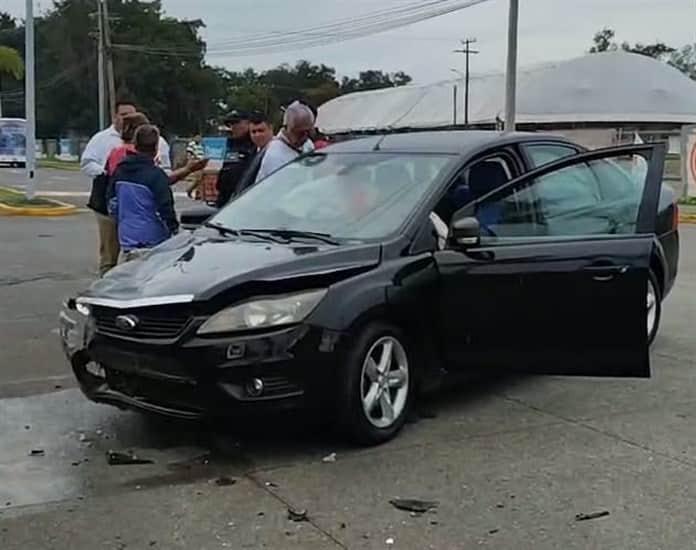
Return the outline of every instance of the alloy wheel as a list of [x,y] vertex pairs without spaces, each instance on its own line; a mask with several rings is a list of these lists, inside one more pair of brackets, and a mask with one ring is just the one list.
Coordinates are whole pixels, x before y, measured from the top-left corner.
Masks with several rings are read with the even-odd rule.
[[384,336],[376,341],[369,350],[363,363],[361,379],[361,394],[363,409],[366,417],[372,425],[378,428],[388,428],[395,423],[403,412],[407,402],[409,387],[409,366],[406,351],[400,342],[394,336]]
[[652,335],[655,325],[657,317],[657,294],[655,286],[652,280],[648,280],[647,301],[647,333],[649,338]]

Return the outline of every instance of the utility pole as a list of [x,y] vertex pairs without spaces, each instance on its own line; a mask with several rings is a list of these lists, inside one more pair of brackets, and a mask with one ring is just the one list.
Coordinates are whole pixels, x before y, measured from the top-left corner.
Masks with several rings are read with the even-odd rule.
[[25,107],[26,129],[26,198],[32,200],[35,195],[35,174],[36,132],[35,93],[35,54],[33,0],[26,0],[25,41]]
[[468,38],[461,41],[463,48],[458,50],[454,50],[455,53],[461,53],[465,54],[465,84],[464,107],[464,123],[468,128],[469,122],[469,99],[470,77],[470,55],[479,54],[479,50],[472,50],[471,45],[477,42],[477,38]]
[[110,113],[114,113],[116,100],[115,93],[115,85],[113,61],[113,52],[111,40],[111,36],[110,21],[108,11],[108,0],[99,0],[102,5],[103,31],[104,45],[106,57],[106,77],[108,88],[108,102]]
[[518,34],[519,0],[510,0],[509,10],[508,33],[508,46],[507,59],[506,82],[505,117],[505,132],[513,132],[515,129],[516,107],[517,56]]
[[106,127],[107,116],[106,113],[105,80],[104,49],[104,24],[102,4],[102,0],[97,0],[98,34],[98,90],[99,112],[99,122],[98,129],[101,130]]

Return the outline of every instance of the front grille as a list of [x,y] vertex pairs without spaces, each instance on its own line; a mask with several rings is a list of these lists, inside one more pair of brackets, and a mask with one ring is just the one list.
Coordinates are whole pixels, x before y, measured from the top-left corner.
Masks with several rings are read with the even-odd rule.
[[[171,339],[179,336],[191,319],[191,312],[179,306],[158,306],[154,307],[125,310],[103,307],[94,307],[92,312],[96,322],[97,331],[105,335],[125,337],[139,339]],[[130,316],[137,321],[132,329],[119,326],[116,319],[120,316]]]
[[200,412],[205,408],[203,399],[198,388],[195,384],[185,384],[152,379],[120,371],[106,367],[106,377],[108,386],[114,390],[134,398],[165,406],[187,410],[193,412]]

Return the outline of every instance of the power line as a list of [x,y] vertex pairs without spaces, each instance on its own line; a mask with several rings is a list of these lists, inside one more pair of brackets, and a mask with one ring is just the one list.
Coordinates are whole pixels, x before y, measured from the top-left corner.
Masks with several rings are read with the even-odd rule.
[[[390,30],[396,29],[458,11],[490,0],[431,0],[396,9],[382,10],[351,19],[300,30],[260,34],[212,45],[207,51],[207,55],[246,56],[295,49],[321,46],[364,37]],[[114,48],[151,55],[168,56],[199,57],[202,53],[191,49],[159,47],[130,44],[114,44]]]

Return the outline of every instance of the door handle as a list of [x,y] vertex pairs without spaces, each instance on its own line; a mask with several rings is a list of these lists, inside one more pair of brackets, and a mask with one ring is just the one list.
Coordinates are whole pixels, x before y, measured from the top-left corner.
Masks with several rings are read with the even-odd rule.
[[629,269],[629,265],[591,265],[584,268],[584,271],[590,273],[593,279],[600,282],[610,281],[619,275],[625,274]]

